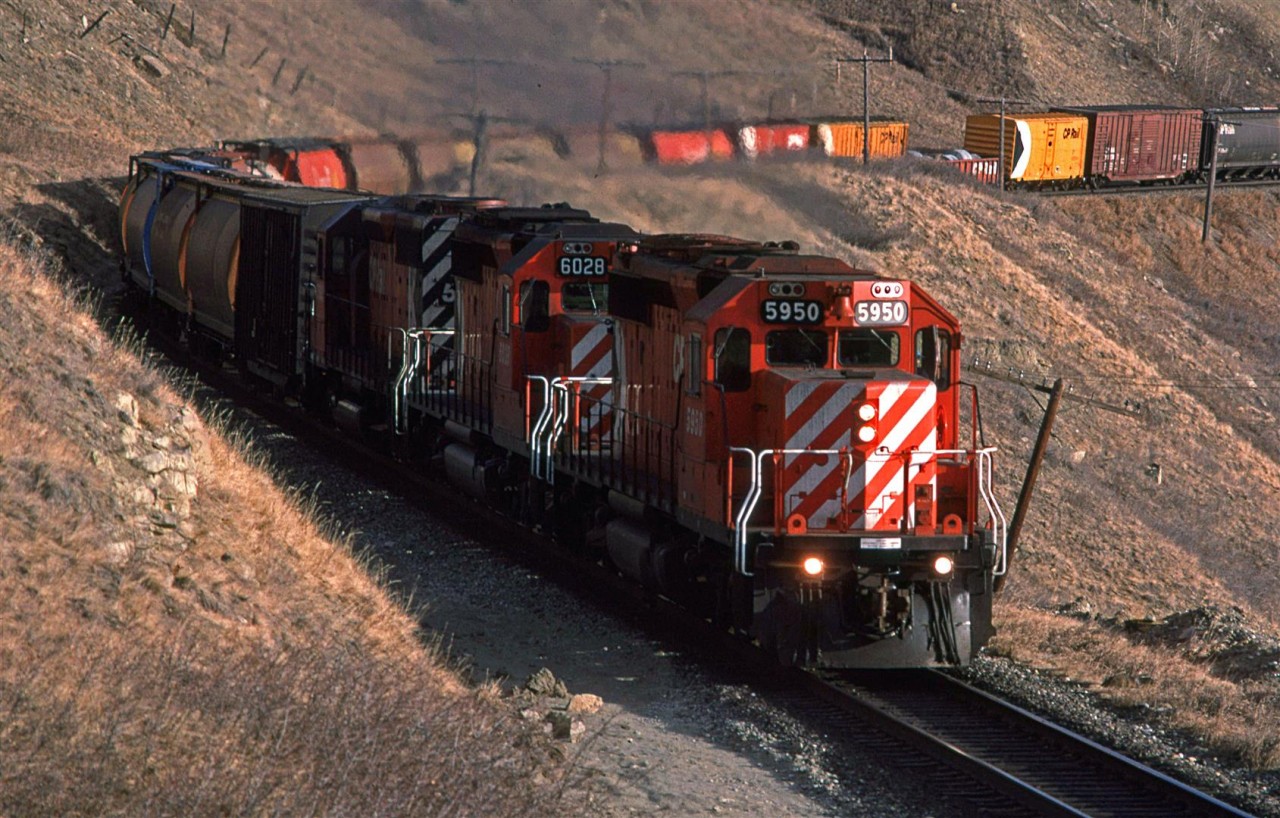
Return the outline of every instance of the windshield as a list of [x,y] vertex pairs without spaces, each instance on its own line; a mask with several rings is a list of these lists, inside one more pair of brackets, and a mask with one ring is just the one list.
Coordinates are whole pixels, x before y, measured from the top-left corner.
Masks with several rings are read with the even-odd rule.
[[837,359],[840,366],[855,366],[890,367],[898,365],[900,352],[900,337],[896,331],[861,328],[852,330],[846,330],[838,332]]
[[561,286],[562,308],[565,312],[588,312],[599,314],[606,308],[608,300],[608,285],[604,282],[579,282],[566,282]]
[[772,331],[766,334],[765,341],[766,361],[769,365],[784,366],[806,366],[823,367],[827,361],[827,334],[820,330],[788,329]]

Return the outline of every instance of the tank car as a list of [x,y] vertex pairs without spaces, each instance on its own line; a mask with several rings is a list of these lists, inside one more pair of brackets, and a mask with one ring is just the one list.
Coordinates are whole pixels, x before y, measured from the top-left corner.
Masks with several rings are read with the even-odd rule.
[[[1221,108],[1205,111],[1201,156],[1201,173],[1206,180],[1211,167],[1216,167],[1218,179],[1224,181],[1280,178],[1280,108]],[[1215,161],[1213,154],[1215,147],[1217,156]]]

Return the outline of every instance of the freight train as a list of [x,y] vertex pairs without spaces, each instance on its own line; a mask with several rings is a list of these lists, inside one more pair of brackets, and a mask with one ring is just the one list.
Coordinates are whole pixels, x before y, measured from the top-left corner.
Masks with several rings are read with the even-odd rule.
[[1280,108],[1228,108],[1196,110],[1150,106],[1080,106],[1028,114],[980,114],[966,119],[964,148],[983,157],[999,157],[1003,130],[1005,179],[1012,186],[1033,189],[1206,182],[1212,174],[1217,181],[1280,180]]
[[[729,126],[717,123],[703,127],[629,128],[601,137],[597,130],[570,129],[530,132],[508,125],[485,128],[483,137],[440,131],[405,137],[351,139],[306,137],[227,141],[215,148],[199,151],[205,159],[250,174],[313,186],[398,194],[446,187],[469,169],[477,154],[477,141],[496,154],[541,150],[563,157],[602,159],[616,167],[648,162],[663,165],[691,165],[709,161],[802,155],[814,152],[836,159],[862,157],[865,138],[864,122],[824,117],[806,121],[776,122]],[[874,159],[893,159],[906,154],[910,125],[899,120],[872,119],[867,149]]]
[[[478,153],[520,154],[539,149],[564,157],[587,157],[615,168],[647,162],[665,165],[686,165],[737,158],[748,161],[786,156],[821,156],[836,159],[860,158],[867,138],[863,122],[830,117],[806,120],[678,128],[629,128],[602,136],[598,131],[575,130],[523,132],[510,126],[486,129],[482,139],[441,131],[407,138],[341,139],[291,138],[227,142],[203,153],[206,160],[255,175],[315,186],[393,194],[453,187],[469,173]],[[1006,186],[1016,189],[1102,188],[1137,185],[1205,183],[1211,175],[1221,183],[1280,179],[1280,108],[1223,108],[1204,110],[1145,105],[1063,107],[1040,112],[1009,114],[980,114],[967,117],[961,148],[928,153],[989,184],[996,183],[1003,167]],[[908,148],[909,123],[879,117],[870,122],[868,154],[882,160],[926,155]]]
[[992,596],[1007,567],[1006,522],[994,495],[993,450],[982,440],[977,390],[959,380],[962,335],[957,319],[917,284],[856,269],[841,260],[803,253],[792,242],[765,243],[715,235],[646,235],[566,205],[515,208],[499,200],[426,195],[386,197],[267,179],[212,149],[134,156],[119,207],[124,274],[153,325],[185,340],[194,353],[235,366],[357,436],[381,436],[482,503],[551,533],[562,543],[758,643],[785,664],[864,668],[964,665],[992,635]]

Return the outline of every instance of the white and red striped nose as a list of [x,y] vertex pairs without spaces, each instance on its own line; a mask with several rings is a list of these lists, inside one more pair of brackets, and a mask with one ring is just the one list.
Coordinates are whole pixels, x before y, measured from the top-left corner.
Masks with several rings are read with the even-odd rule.
[[[929,455],[937,446],[937,391],[931,381],[904,380],[851,383],[800,381],[787,389],[785,405],[785,471],[782,506],[786,515],[805,519],[808,532],[832,527],[873,530],[893,530],[914,518],[916,497],[933,497],[937,466]],[[818,453],[847,452],[839,455]]]

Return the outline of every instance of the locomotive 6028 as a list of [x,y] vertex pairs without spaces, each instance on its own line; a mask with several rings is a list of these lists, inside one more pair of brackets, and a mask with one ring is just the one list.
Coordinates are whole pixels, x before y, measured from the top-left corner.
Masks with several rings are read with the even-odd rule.
[[494,200],[425,196],[377,197],[254,178],[209,154],[171,153],[136,156],[120,208],[126,278],[149,303],[160,324],[182,333],[198,351],[230,360],[358,435],[384,434],[404,453],[481,500],[729,628],[750,636],[785,663],[849,668],[966,664],[990,636],[993,583],[1006,569],[1005,525],[992,491],[992,453],[976,432],[977,394],[959,381],[961,335],[956,319],[915,284],[854,269],[840,260],[803,254],[793,245],[694,234],[647,236],[564,205],[522,209]]

